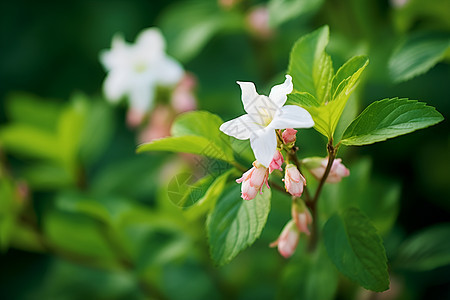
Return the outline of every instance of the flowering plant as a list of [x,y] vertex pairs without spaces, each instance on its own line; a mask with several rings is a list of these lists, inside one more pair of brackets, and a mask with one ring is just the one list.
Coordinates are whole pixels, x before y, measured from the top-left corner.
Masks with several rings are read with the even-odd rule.
[[[181,116],[173,124],[171,137],[140,145],[137,152],[154,151],[169,151],[194,153],[227,162],[230,167],[214,174],[214,179],[198,202],[187,208],[187,212],[201,211],[208,213],[206,226],[212,259],[219,265],[227,263],[259,237],[269,216],[271,199],[278,202],[271,188],[291,196],[291,218],[283,229],[279,238],[273,243],[284,257],[292,257],[300,240],[307,239],[309,252],[317,250],[319,241],[324,245],[330,259],[339,271],[365,288],[375,291],[383,291],[389,288],[386,254],[380,237],[373,223],[359,207],[351,205],[323,213],[319,211],[325,184],[345,181],[352,171],[342,164],[342,159],[336,157],[341,146],[360,146],[382,141],[436,124],[444,119],[434,108],[413,100],[394,98],[375,101],[353,120],[344,120],[342,115],[348,101],[369,61],[366,56],[356,56],[350,59],[334,72],[331,59],[325,50],[329,33],[328,27],[324,26],[298,40],[292,48],[288,70],[284,83],[273,86],[268,97],[258,94],[252,82],[238,82],[241,88],[243,108],[248,113],[225,123],[216,115],[204,111],[188,113]],[[301,147],[309,141],[302,139],[302,131],[293,129],[312,127],[326,138],[326,158],[302,157]],[[227,137],[240,140],[249,140],[255,159],[250,170],[240,162],[234,141]],[[284,188],[279,184],[284,165]],[[239,172],[245,172],[235,183],[233,177]],[[241,184],[241,200],[236,182]],[[344,130],[337,124],[344,123]]]

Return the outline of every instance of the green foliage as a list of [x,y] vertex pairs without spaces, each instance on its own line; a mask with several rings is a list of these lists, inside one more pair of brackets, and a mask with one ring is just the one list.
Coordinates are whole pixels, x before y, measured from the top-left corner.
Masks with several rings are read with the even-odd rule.
[[374,102],[365,109],[348,127],[344,133],[341,142],[345,145],[363,145],[370,144],[412,132],[441,122],[443,119],[442,115],[436,111],[433,107],[428,106],[424,103],[412,100],[394,98],[392,99],[386,99]]
[[332,67],[328,59],[322,59],[325,54],[325,48],[328,43],[329,35],[329,26],[323,26],[315,31],[300,38],[294,45],[291,51],[288,72],[293,78],[294,91],[306,92],[309,93],[317,99],[320,104],[322,99],[318,99],[318,93],[321,92],[324,87],[324,81],[331,79],[331,76],[326,76],[332,71]]
[[319,215],[325,220],[341,210],[353,207],[358,207],[364,214],[368,216],[379,233],[383,236],[389,233],[393,226],[398,215],[401,186],[400,183],[393,179],[381,179],[372,175],[372,161],[368,158],[364,158],[348,164],[350,170],[350,176],[346,177],[338,184],[332,184],[324,186],[323,195],[318,205]]
[[304,107],[311,115],[315,123],[314,128],[329,139],[332,139],[339,120],[349,97],[360,77],[362,72],[368,64],[368,58],[365,56],[357,56],[350,59],[334,74],[330,56],[325,52],[325,48],[328,42],[329,28],[325,26],[299,39],[294,46],[291,53],[288,73],[293,77],[294,92],[288,96],[288,100],[287,104],[294,104]]
[[138,146],[138,153],[149,151],[162,151],[183,152],[203,155],[229,162],[233,162],[234,160],[232,149],[228,137],[219,130],[220,125],[224,122],[218,116],[204,111],[197,111],[184,114],[176,119],[172,127],[172,137],[157,140]]
[[187,1],[176,3],[166,11],[161,17],[160,25],[168,41],[168,52],[179,60],[185,62],[191,59],[202,50],[210,39],[219,32],[239,29],[242,25],[243,19],[237,14],[233,12],[225,12],[220,9],[215,1]]
[[403,242],[399,247],[394,260],[393,265],[397,268],[416,271],[425,271],[432,270],[439,267],[450,265],[450,243],[449,239],[450,233],[450,224],[444,223],[427,228],[415,234]]
[[197,218],[214,207],[217,200],[222,193],[225,187],[227,180],[230,174],[234,171],[232,169],[216,177],[208,187],[205,193],[195,203],[192,207],[190,207],[186,213],[187,218]]
[[382,241],[368,217],[366,216],[356,208],[349,208],[342,213],[334,215],[328,220],[323,229],[324,241],[328,255],[336,266],[339,271],[365,288],[371,290],[378,292],[384,291],[389,288],[389,275],[387,269],[387,260]]
[[442,61],[450,49],[450,36],[448,33],[432,32],[427,31],[409,36],[405,41],[396,48],[389,61],[389,69],[392,80],[397,83],[411,79],[426,72],[439,62]]
[[[7,108],[7,114],[13,118],[13,122],[0,128],[0,142],[5,150],[9,151],[17,156],[35,160],[33,164],[26,167],[23,173],[30,185],[35,188],[42,189],[71,186],[76,183],[79,163],[92,163],[105,148],[112,136],[113,120],[111,109],[101,102],[91,102],[84,96],[80,94],[74,95],[69,104],[64,106],[25,94],[17,93],[10,96]],[[36,113],[28,113],[33,109]]]
[[[338,284],[338,272],[328,257],[322,245],[313,255],[304,252],[300,254],[301,258],[290,261],[283,271],[278,299],[297,299],[320,300],[334,299]],[[297,248],[297,251],[302,250]]]
[[269,13],[269,21],[271,26],[275,27],[280,25],[293,19],[300,17],[304,17],[308,15],[317,11],[322,5],[324,1],[322,0],[303,0],[299,1],[293,0],[271,0],[268,5]]
[[265,187],[262,195],[257,195],[254,199],[247,201],[240,198],[240,185],[233,184],[226,188],[222,196],[217,200],[217,204],[208,216],[207,223],[207,229],[211,255],[214,261],[219,265],[225,264],[232,260],[237,254],[249,246],[253,244],[260,235],[265,225],[270,209],[271,191]]

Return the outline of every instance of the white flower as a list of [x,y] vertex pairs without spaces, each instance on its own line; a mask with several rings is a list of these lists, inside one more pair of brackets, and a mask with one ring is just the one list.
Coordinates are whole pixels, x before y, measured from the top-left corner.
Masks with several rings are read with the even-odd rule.
[[176,84],[182,77],[184,72],[182,66],[172,58],[166,55],[165,50],[165,42],[163,36],[157,28],[150,28],[141,32],[137,38],[135,44],[127,44],[121,35],[115,35],[112,42],[112,46],[110,50],[106,50],[101,53],[100,59],[108,73],[103,86],[105,95],[112,102],[118,102],[122,97],[127,96],[131,107],[136,110],[145,112],[150,109],[153,103],[155,92],[157,86],[168,86]]
[[251,82],[236,82],[240,85],[242,92],[242,100],[246,114],[224,123],[220,126],[220,130],[226,134],[241,140],[250,139],[250,143],[256,158],[263,166],[268,167],[273,158],[276,151],[277,141],[275,130],[289,128],[308,128],[314,126],[314,122],[310,114],[304,109],[295,105],[289,105],[283,106],[287,99],[287,94],[291,93],[293,89],[292,80],[291,76],[287,75],[284,83],[273,87],[270,92],[269,96],[260,95],[256,92],[255,85]]

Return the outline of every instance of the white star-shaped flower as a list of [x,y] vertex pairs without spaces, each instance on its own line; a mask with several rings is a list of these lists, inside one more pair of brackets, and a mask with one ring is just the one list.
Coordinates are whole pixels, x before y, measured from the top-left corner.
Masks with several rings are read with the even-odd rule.
[[242,92],[242,99],[244,110],[248,113],[237,118],[224,123],[220,126],[220,130],[226,134],[241,140],[250,139],[251,147],[258,162],[268,168],[276,151],[277,144],[276,129],[295,128],[308,128],[314,126],[314,122],[310,114],[304,109],[295,105],[289,105],[283,106],[287,99],[287,95],[291,93],[293,89],[292,79],[290,75],[286,75],[285,82],[272,88],[268,97],[257,93],[254,83],[250,82],[236,82],[240,85]]
[[182,67],[177,61],[170,57],[165,52],[165,41],[160,31],[156,28],[150,28],[141,32],[137,38],[135,44],[127,44],[121,35],[115,35],[112,42],[112,46],[110,50],[106,50],[101,53],[100,59],[108,73],[103,86],[105,95],[112,102],[118,102],[122,97],[127,96],[131,107],[138,111],[145,112],[151,108],[154,100],[155,92],[157,86],[170,86],[178,83],[182,77],[184,72]]

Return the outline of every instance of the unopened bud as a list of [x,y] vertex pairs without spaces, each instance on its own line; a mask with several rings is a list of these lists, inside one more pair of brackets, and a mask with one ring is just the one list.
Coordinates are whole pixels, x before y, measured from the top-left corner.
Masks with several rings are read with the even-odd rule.
[[311,213],[302,200],[293,203],[291,213],[292,213],[292,217],[296,225],[299,232],[302,232],[310,236],[310,232],[308,227],[312,222],[313,221]]
[[300,173],[296,166],[292,164],[288,164],[285,169],[285,177],[283,180],[285,184],[286,191],[287,191],[292,195],[298,197],[302,195],[304,187],[306,184],[306,180]]
[[237,183],[242,183],[241,190],[242,193],[241,196],[244,200],[250,200],[255,198],[258,192],[262,193],[264,183],[269,189],[268,181],[268,177],[269,173],[268,169],[261,164],[257,161],[253,162],[253,167],[243,174],[242,177],[236,180]]
[[[334,160],[332,165],[328,176],[326,180],[327,183],[336,183],[341,181],[343,177],[346,177],[350,175],[350,171],[342,164],[342,160],[339,158]],[[325,173],[328,162],[328,158],[321,158],[318,162],[318,158],[312,158],[314,159],[304,160],[304,165],[308,168],[311,173],[316,179],[321,180]]]
[[288,258],[293,255],[297,246],[299,239],[299,232],[293,220],[290,220],[283,229],[278,239],[274,242],[270,244],[270,247],[273,247],[277,246],[279,252],[283,257]]
[[296,136],[297,130],[296,130],[292,128],[288,128],[282,133],[282,137],[285,144],[287,144],[294,143],[296,140]]

